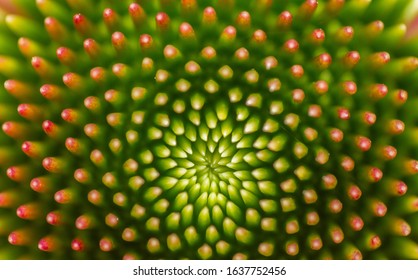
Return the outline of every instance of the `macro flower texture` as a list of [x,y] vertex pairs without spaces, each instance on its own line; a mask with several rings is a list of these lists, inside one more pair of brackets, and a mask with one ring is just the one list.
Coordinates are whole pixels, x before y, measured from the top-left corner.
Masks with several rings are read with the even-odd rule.
[[404,16],[413,1],[405,0],[180,0],[15,0],[13,11],[0,13],[0,252],[0,259],[418,259],[418,38],[408,37]]

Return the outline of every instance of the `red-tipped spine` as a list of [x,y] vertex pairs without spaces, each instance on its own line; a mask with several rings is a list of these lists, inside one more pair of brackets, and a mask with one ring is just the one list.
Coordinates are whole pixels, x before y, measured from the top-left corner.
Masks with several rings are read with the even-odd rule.
[[26,229],[18,229],[20,230],[16,230],[10,233],[8,237],[8,241],[11,245],[20,246],[29,245],[32,240],[32,234],[30,230]]
[[203,12],[202,21],[203,24],[207,25],[211,25],[217,22],[217,14],[214,8],[212,7],[206,7]]
[[276,26],[277,26],[279,30],[286,30],[290,28],[292,24],[293,20],[293,18],[292,14],[288,11],[283,11],[282,13],[278,15],[276,22]]
[[322,183],[325,189],[329,189],[327,190],[334,189],[336,187],[338,182],[336,177],[332,174],[325,174],[327,175],[322,176]]
[[197,11],[198,5],[196,0],[181,0],[181,8],[182,12],[186,15],[190,15]]
[[314,89],[317,94],[322,95],[328,92],[329,88],[329,86],[327,82],[323,80],[318,80],[320,81],[316,81],[313,85]]
[[398,135],[403,133],[405,129],[405,123],[400,120],[394,119],[396,120],[393,120],[389,121],[388,126],[388,132],[392,135]]
[[62,79],[65,85],[70,89],[76,91],[80,91],[84,89],[86,84],[86,81],[79,75],[75,73],[68,73],[64,74]]
[[293,102],[295,102],[297,104],[302,103],[305,97],[305,94],[303,90],[301,89],[296,89],[292,91],[292,96]]
[[113,240],[110,238],[104,237],[106,238],[102,238],[99,242],[99,245],[100,249],[104,252],[108,252],[114,249],[114,245],[115,247]]
[[90,153],[90,160],[97,166],[102,166],[106,163],[105,158],[103,154],[100,150],[96,149]]
[[402,196],[405,195],[408,189],[408,187],[405,182],[397,180],[391,180],[390,182],[386,183],[386,186],[385,186],[389,194],[390,193],[392,195],[398,196]]
[[355,162],[354,161],[351,157],[345,156],[341,158],[341,167],[347,172],[349,172],[353,170],[355,166]]
[[209,60],[210,60],[216,57],[217,53],[215,49],[212,47],[208,46],[208,47],[203,48],[201,52],[201,55],[204,59]]
[[296,53],[299,49],[299,42],[297,40],[293,39],[289,39],[284,43],[283,48],[284,51],[290,54]]
[[404,164],[405,169],[408,174],[413,175],[418,173],[418,161],[414,159],[409,159],[411,160],[406,160]]
[[304,67],[303,69],[302,65],[292,65],[290,69],[290,73],[293,78],[298,79],[302,78],[304,74]]
[[[263,60],[263,64],[266,70],[270,70],[275,68],[277,67],[279,63],[277,59],[273,56],[268,56]],[[278,81],[278,79],[275,80]]]
[[25,181],[30,178],[29,177],[31,173],[31,171],[29,167],[25,165],[21,165],[17,166],[12,166],[8,168],[7,167],[6,174],[9,178],[10,179],[17,182],[21,182]]
[[250,13],[246,11],[243,11],[239,13],[236,20],[236,25],[241,29],[246,29],[250,27],[251,25],[251,17]]
[[384,160],[393,160],[397,155],[397,149],[395,147],[388,145],[389,146],[385,146],[381,149],[380,154]]
[[80,230],[85,230],[91,228],[94,224],[94,220],[91,216],[87,215],[81,215],[76,219],[75,224],[76,228]]
[[378,52],[369,56],[368,60],[369,60],[370,65],[374,68],[378,68],[383,66],[389,62],[390,60],[390,54],[387,52]]
[[237,32],[236,28],[230,25],[231,26],[227,26],[223,31],[221,35],[221,40],[223,40],[227,42],[231,42],[231,41],[235,40]]
[[89,38],[85,40],[83,44],[85,52],[89,55],[90,58],[94,60],[100,57],[101,56],[101,52],[99,44],[93,39]]
[[341,212],[343,208],[343,205],[341,201],[337,199],[334,199],[330,201],[328,206],[329,210],[332,214],[336,214]]
[[351,228],[355,231],[360,231],[362,230],[364,226],[364,222],[362,218],[356,215],[354,215],[349,218],[349,224]]
[[61,112],[61,116],[63,120],[69,123],[74,124],[79,124],[83,122],[83,114],[77,110],[69,108],[70,109],[65,109]]
[[30,204],[25,204],[18,207],[16,211],[16,214],[19,218],[27,220],[33,220],[38,218],[40,214],[40,207],[38,204],[32,203],[28,203]]
[[301,18],[306,20],[307,19],[311,18],[314,13],[316,10],[318,5],[318,1],[316,0],[306,0],[299,8],[298,12],[298,16],[302,17]]
[[84,133],[89,137],[93,139],[99,139],[100,135],[100,127],[97,125],[93,123],[89,123],[84,126]]
[[123,79],[129,77],[130,71],[130,67],[125,64],[121,63],[117,63],[112,66],[112,73],[117,77],[120,79]]
[[84,146],[79,139],[78,139],[70,137],[65,140],[65,145],[67,149],[68,150],[72,153],[77,155],[81,155],[84,151]]
[[141,27],[144,23],[146,19],[146,14],[144,10],[140,5],[136,3],[133,3],[129,5],[129,13],[132,21],[134,25],[137,29]]
[[368,151],[371,147],[372,146],[372,142],[369,138],[362,136],[357,136],[355,139],[356,146],[363,152],[364,152]]
[[331,0],[326,3],[326,11],[332,14],[336,14],[343,8],[345,4],[345,0]]
[[375,250],[380,247],[382,243],[380,237],[376,234],[370,233],[372,232],[368,232],[363,236],[362,240],[365,247],[370,250]]
[[332,226],[330,230],[330,234],[332,241],[336,244],[340,244],[344,239],[344,234],[341,228],[337,226]]
[[48,79],[53,78],[56,73],[56,70],[54,66],[43,58],[42,58],[38,56],[34,56],[36,57],[32,57],[31,62],[32,66],[39,76],[45,79]]
[[55,41],[60,42],[67,41],[69,37],[69,33],[67,29],[59,21],[54,18],[50,17],[46,17],[44,21],[44,25],[46,30],[51,38]]
[[330,130],[330,138],[332,141],[337,143],[342,141],[344,137],[344,134],[342,130],[341,132],[341,130],[337,128],[334,128]]
[[401,106],[401,105],[405,104],[405,103],[408,99],[408,92],[404,90],[400,89],[398,90],[392,91],[391,96],[392,99],[397,106]]
[[315,234],[316,235],[311,234],[308,238],[308,245],[312,250],[316,251],[320,250],[323,246],[323,243],[321,237]]
[[93,27],[90,21],[83,15],[79,13],[73,16],[73,20],[74,26],[79,34],[84,37],[86,37],[92,34],[93,28]]
[[77,61],[77,57],[75,53],[70,49],[66,47],[59,47],[56,52],[56,55],[60,62],[64,65],[69,66],[73,66]]
[[139,39],[139,43],[142,50],[145,51],[152,49],[154,43],[153,40],[152,36],[148,34],[142,34]]
[[101,205],[101,204],[103,201],[103,197],[101,192],[97,190],[91,190],[88,194],[88,198],[89,202],[95,205]]
[[316,45],[320,45],[324,42],[325,38],[325,33],[323,29],[318,28],[318,29],[313,30],[311,34],[309,36],[308,41],[312,44]]
[[374,167],[368,167],[370,168],[366,168],[367,172],[367,178],[370,182],[374,183],[378,182],[382,179],[383,175],[383,173],[380,168]]
[[27,38],[21,37],[18,41],[18,46],[21,53],[28,58],[30,58],[34,56],[39,55],[44,53],[42,46],[38,43]]
[[105,23],[108,29],[108,30],[113,31],[118,27],[119,20],[119,16],[118,15],[114,10],[110,8],[106,8],[103,12],[103,20]]
[[71,249],[77,252],[79,252],[84,251],[86,246],[84,241],[83,240],[79,238],[76,238],[72,240],[71,245]]
[[38,249],[42,251],[48,252],[52,252],[57,250],[59,247],[59,241],[56,237],[52,236],[47,236],[39,240],[38,245]]
[[53,173],[61,173],[66,168],[67,164],[68,163],[60,158],[54,157],[47,157],[43,159],[42,164],[46,171]]
[[353,27],[349,26],[344,26],[346,27],[343,27],[338,30],[337,31],[334,38],[335,38],[336,41],[341,44],[346,44],[350,42],[353,39],[354,35],[354,31]]
[[157,29],[163,32],[166,31],[168,31],[170,26],[171,21],[169,16],[165,13],[164,12],[160,12],[156,15],[155,20]]
[[21,150],[28,156],[33,158],[37,158],[42,157],[45,153],[45,149],[44,144],[43,144],[39,142],[26,141],[22,143]]
[[60,137],[62,134],[62,128],[57,125],[51,121],[50,120],[46,120],[42,123],[42,127],[45,133],[49,136],[53,138]]
[[350,69],[354,67],[359,63],[360,59],[360,54],[356,51],[350,51],[346,53],[342,60],[342,64],[346,67]]
[[376,101],[381,99],[385,97],[387,95],[388,91],[388,89],[386,85],[382,84],[375,84],[369,87],[369,94],[371,99]]
[[259,44],[264,43],[267,39],[267,35],[265,31],[261,29],[257,29],[253,34],[252,41]]
[[41,95],[45,98],[49,100],[59,100],[63,98],[63,90],[57,86],[49,84],[46,84],[41,86],[40,91]]
[[353,81],[346,81],[342,83],[342,86],[343,92],[347,94],[348,95],[352,95],[356,94],[357,90],[357,86],[355,82]]
[[337,109],[337,117],[342,120],[346,120],[345,121],[350,119],[351,118],[351,114],[349,109],[344,107],[342,107]]
[[387,211],[387,207],[383,202],[378,200],[371,201],[371,205],[370,203],[371,209],[372,211],[375,216],[379,217],[383,217],[386,215]]
[[30,104],[25,104],[27,103],[23,104],[20,104],[17,109],[17,110],[19,114],[20,115],[25,118],[32,121],[36,121],[42,119],[43,115],[44,115],[43,112],[42,108],[36,105]]
[[52,189],[53,185],[51,178],[44,176],[45,177],[40,177],[34,178],[31,180],[30,185],[31,189],[35,191],[40,193],[44,193],[49,191]]
[[179,34],[181,38],[186,39],[195,39],[195,32],[193,28],[189,23],[185,22],[184,22],[180,24],[179,29]]
[[121,32],[114,32],[111,38],[112,44],[115,50],[119,53],[121,53],[127,49],[127,41],[125,35]]
[[105,220],[106,225],[108,225],[110,227],[116,227],[119,223],[119,217],[112,213],[108,213],[110,214],[106,215]]
[[375,124],[376,120],[377,120],[377,116],[373,112],[367,111],[362,114],[362,119],[363,123],[367,125],[367,126],[371,126],[371,125]]
[[348,187],[347,194],[350,200],[355,200],[353,201],[360,199],[361,195],[362,197],[362,192],[360,188],[358,186],[354,185],[351,185]]
[[101,108],[101,103],[99,98],[94,96],[90,96],[84,99],[84,106],[89,110],[96,113],[100,112]]
[[58,226],[64,223],[64,218],[62,214],[58,211],[51,211],[53,212],[49,212],[46,216],[46,218],[45,218],[47,223],[53,226]]
[[131,242],[135,241],[137,238],[137,231],[135,229],[131,228],[125,228],[122,234],[122,239],[126,241]]
[[327,69],[331,64],[332,63],[332,59],[331,55],[327,53],[323,53],[314,58],[314,62],[317,68],[321,70]]
[[384,29],[384,24],[382,21],[378,20],[370,23],[364,28],[364,34],[367,39],[372,39],[378,36]]
[[16,80],[6,80],[4,83],[4,88],[12,95],[16,98],[20,100],[27,100],[27,98],[30,98],[33,94],[33,90],[31,86],[20,81]]
[[245,48],[242,47],[242,48],[237,49],[234,55],[235,58],[239,61],[246,61],[248,60],[250,55],[249,51]]
[[76,194],[75,191],[69,188],[68,189],[64,189],[57,191],[54,195],[54,199],[57,203],[62,204],[67,204],[73,202]]
[[99,84],[103,84],[108,81],[108,72],[105,68],[101,67],[95,67],[90,70],[90,76],[92,80]]
[[91,174],[84,168],[79,168],[74,171],[74,178],[79,182],[83,184],[87,184],[91,182],[91,178],[92,178]]

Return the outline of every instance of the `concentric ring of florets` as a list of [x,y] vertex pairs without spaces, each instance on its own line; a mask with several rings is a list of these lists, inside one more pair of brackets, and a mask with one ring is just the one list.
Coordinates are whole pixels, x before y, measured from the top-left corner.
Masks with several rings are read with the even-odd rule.
[[[13,182],[1,189],[0,205],[27,222],[8,217],[12,225],[4,230],[11,244],[21,246],[23,256],[46,258],[352,258],[417,257],[415,241],[409,236],[418,208],[416,190],[406,192],[418,168],[415,142],[416,118],[409,107],[416,98],[407,95],[418,86],[408,83],[417,65],[417,58],[408,56],[407,46],[395,48],[405,31],[401,23],[366,20],[380,5],[339,1],[318,2],[310,0],[283,5],[266,1],[251,1],[235,4],[231,1],[208,1],[208,7],[198,7],[197,1],[155,4],[148,2],[124,5],[100,3],[101,16],[92,3],[73,0],[60,4],[46,0],[37,0],[37,7],[43,16],[46,31],[36,23],[19,16],[7,16],[6,23],[14,34],[7,34],[8,41],[16,35],[22,56],[11,51],[0,58],[0,73],[6,77],[5,88],[16,99],[5,101],[3,131],[17,141],[1,140],[1,164],[17,163],[7,169],[7,175]],[[11,147],[19,145],[27,157],[17,156]],[[10,110],[17,103],[19,116]],[[41,95],[32,94],[37,86]],[[36,192],[28,193],[29,186]]]

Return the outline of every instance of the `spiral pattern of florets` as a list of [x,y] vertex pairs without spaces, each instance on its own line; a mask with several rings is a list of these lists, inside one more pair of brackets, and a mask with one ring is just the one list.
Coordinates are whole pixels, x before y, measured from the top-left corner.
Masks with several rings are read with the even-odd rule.
[[418,183],[415,175],[418,171],[418,122],[417,103],[418,75],[417,42],[403,40],[407,28],[396,17],[407,7],[408,1],[372,1],[317,0],[295,1],[172,0],[148,1],[22,0],[22,15],[2,15],[0,26],[0,79],[5,85],[0,90],[0,119],[3,131],[0,137],[0,258],[143,259],[305,259],[418,258]]

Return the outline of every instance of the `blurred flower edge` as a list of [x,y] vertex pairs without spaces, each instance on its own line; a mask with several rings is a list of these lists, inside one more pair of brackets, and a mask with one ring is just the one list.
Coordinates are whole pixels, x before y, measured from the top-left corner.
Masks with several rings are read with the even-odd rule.
[[[405,23],[407,27],[407,30],[405,38],[408,40],[418,37],[418,0],[411,0],[410,6],[405,12],[403,16],[402,14],[402,19]],[[13,2],[17,2],[14,0],[0,0],[0,19],[1,21],[5,14],[19,14],[24,11],[20,11],[19,7]],[[41,0],[33,0],[36,1],[43,1]]]

